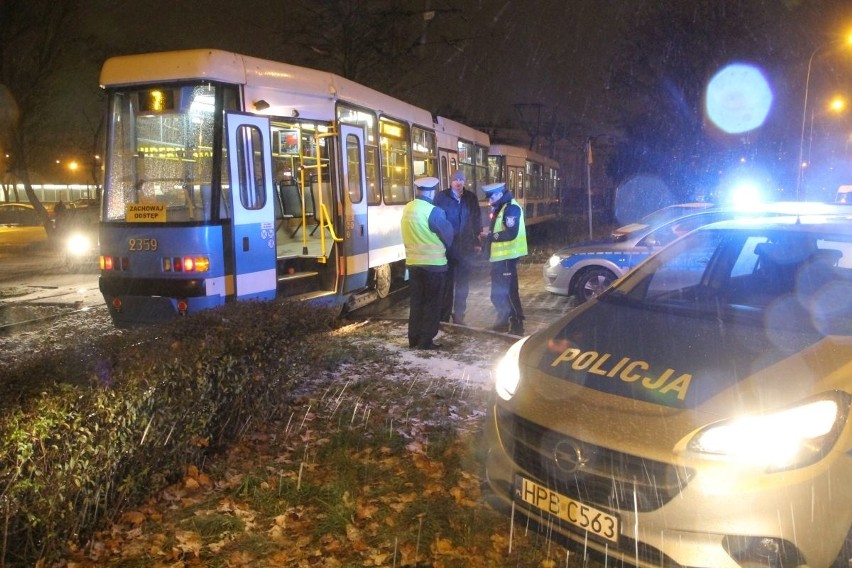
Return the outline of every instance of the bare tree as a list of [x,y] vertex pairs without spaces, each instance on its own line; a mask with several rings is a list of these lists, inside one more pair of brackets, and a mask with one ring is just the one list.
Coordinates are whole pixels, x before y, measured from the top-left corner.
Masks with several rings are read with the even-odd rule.
[[28,198],[44,220],[46,229],[51,233],[49,214],[34,192],[30,178],[27,158],[30,148],[29,130],[39,119],[37,108],[48,94],[47,83],[56,69],[60,50],[70,36],[70,19],[77,9],[77,0],[0,0],[0,130],[0,142],[9,157],[7,167],[12,179],[23,183]]
[[313,3],[287,3],[281,14],[281,36],[282,56],[295,63],[329,71],[396,96],[402,96],[400,91],[418,84],[432,84],[439,79],[440,70],[429,64],[424,64],[424,46],[430,45],[429,58],[437,58],[435,52],[443,46],[454,50],[457,42],[464,42],[466,38],[453,38],[439,32],[449,19],[460,15],[463,10],[453,7],[434,6],[431,0],[416,2],[400,0],[321,0]]

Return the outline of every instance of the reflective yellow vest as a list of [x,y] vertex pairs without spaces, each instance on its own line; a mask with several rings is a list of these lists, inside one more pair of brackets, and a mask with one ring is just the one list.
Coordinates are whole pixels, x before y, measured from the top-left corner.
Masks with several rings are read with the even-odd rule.
[[[519,226],[516,238],[510,241],[500,241],[491,243],[491,248],[490,261],[493,262],[517,258],[527,255],[528,251],[527,245],[525,225],[523,217],[523,210],[517,202],[513,199],[509,202],[517,206],[521,213],[518,220]],[[502,232],[504,227],[503,222],[504,213],[509,204],[501,208],[494,225],[495,231]]]
[[447,264],[446,249],[439,237],[429,227],[428,220],[434,205],[419,198],[407,203],[403,211],[401,227],[406,256],[406,265],[422,265],[441,266]]

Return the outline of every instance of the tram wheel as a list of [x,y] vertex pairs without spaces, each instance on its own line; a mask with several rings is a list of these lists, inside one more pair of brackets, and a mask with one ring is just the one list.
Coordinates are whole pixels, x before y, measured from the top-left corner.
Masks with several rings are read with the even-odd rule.
[[379,266],[374,269],[374,288],[379,298],[384,298],[388,296],[390,292],[392,279],[391,274],[391,268],[389,264],[385,264]]

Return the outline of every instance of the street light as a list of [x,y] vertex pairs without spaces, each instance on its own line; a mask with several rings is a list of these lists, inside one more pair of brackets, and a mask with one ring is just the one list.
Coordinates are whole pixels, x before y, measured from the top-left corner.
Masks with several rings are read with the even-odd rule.
[[852,34],[849,34],[844,41],[833,41],[819,46],[814,49],[809,57],[806,75],[801,129],[800,138],[800,144],[798,162],[798,172],[796,188],[796,200],[799,201],[804,165],[803,161],[804,139],[805,129],[807,121],[808,100],[810,79],[813,61],[816,54],[826,48],[834,46],[840,43],[844,43],[852,45]]
[[[808,147],[807,160],[802,162],[801,167],[802,171],[802,179],[804,176],[804,169],[811,166],[811,155],[813,142],[816,108],[812,108],[810,117],[809,136],[809,143]],[[830,113],[840,114],[846,109],[846,100],[840,96],[836,96],[830,100],[830,101],[821,114]]]

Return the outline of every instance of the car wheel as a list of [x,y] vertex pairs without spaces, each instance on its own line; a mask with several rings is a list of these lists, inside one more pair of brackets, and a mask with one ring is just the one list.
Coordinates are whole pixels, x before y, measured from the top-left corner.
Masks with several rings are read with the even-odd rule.
[[578,303],[582,303],[598,295],[610,286],[616,279],[616,275],[609,270],[604,268],[590,268],[581,273],[574,288],[575,293]]

